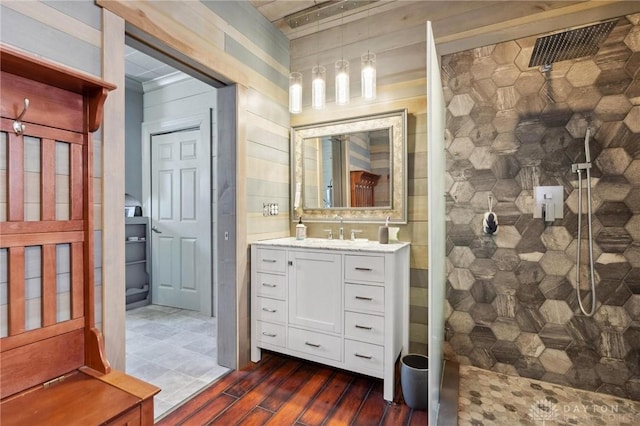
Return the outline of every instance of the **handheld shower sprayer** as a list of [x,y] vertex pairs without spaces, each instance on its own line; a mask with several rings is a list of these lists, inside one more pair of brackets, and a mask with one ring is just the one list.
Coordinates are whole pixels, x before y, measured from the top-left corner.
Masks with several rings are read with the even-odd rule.
[[[585,134],[585,163],[572,164],[572,171],[578,173],[578,211],[576,265],[576,289],[579,306],[583,314],[587,316],[594,316],[596,305],[596,295],[594,269],[593,248],[592,221],[591,172],[591,161],[589,145],[591,132],[591,128],[587,127]],[[591,308],[588,313],[582,302],[580,291],[580,262],[581,254],[582,232],[582,170],[586,170],[587,208],[588,247],[589,253],[589,276],[591,296]]]

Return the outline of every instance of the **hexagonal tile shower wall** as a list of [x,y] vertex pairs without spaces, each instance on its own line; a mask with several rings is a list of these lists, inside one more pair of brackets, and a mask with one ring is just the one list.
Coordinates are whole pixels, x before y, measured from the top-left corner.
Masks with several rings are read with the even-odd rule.
[[[447,282],[446,356],[478,367],[640,400],[640,14],[620,17],[595,56],[558,62],[545,72],[528,66],[537,36],[444,56],[441,63],[447,105],[447,250],[449,274]],[[584,261],[576,271],[578,196],[576,174],[571,172],[571,164],[584,162],[584,137],[589,122],[593,131],[589,146],[592,160],[592,199],[595,272],[597,295],[594,317],[581,315],[576,294],[576,272],[581,274],[583,284],[588,273]],[[562,185],[565,189],[564,218],[547,225],[532,216],[532,190],[536,185]],[[498,234],[490,236],[482,233],[482,219],[491,195],[500,225]],[[582,244],[582,259],[588,259],[586,245]]]

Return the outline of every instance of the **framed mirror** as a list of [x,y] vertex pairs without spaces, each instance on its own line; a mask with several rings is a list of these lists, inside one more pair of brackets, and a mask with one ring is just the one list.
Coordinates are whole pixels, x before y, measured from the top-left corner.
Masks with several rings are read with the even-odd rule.
[[388,216],[395,223],[407,223],[406,122],[407,110],[401,110],[381,114],[295,127],[291,131],[292,180],[293,220],[303,217],[305,221],[333,221],[340,215],[344,221],[359,222],[384,222]]

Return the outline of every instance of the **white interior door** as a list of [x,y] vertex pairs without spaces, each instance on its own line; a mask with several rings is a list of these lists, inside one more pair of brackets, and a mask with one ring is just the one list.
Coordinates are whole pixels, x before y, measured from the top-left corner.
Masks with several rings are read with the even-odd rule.
[[445,194],[445,105],[440,73],[439,55],[437,54],[431,24],[428,20],[426,29],[427,35],[426,55],[427,91],[427,116],[429,217],[428,215],[429,248],[428,277],[430,285],[428,308],[429,314],[429,399],[429,424],[436,424],[439,407],[440,389],[443,361],[445,288],[446,278],[445,245],[445,203],[443,202]]
[[201,303],[211,285],[211,247],[210,160],[207,140],[203,136],[202,129],[198,128],[151,135],[151,185],[152,267],[153,278],[152,295],[152,303],[197,311],[206,311],[207,304]]

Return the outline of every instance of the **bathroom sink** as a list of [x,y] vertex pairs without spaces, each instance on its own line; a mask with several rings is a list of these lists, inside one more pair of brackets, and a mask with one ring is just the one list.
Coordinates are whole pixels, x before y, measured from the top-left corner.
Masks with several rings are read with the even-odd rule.
[[367,251],[388,253],[396,251],[409,243],[396,241],[388,244],[381,244],[375,240],[369,240],[365,238],[358,238],[354,240],[346,239],[347,240],[320,238],[306,238],[303,240],[298,240],[294,237],[284,237],[276,239],[266,240],[262,242],[275,246],[280,246],[304,248],[315,249],[356,251]]
[[343,247],[345,248],[357,246],[362,246],[372,244],[377,244],[377,242],[371,241],[365,238],[358,238],[354,240],[347,239],[343,240],[336,239],[316,238],[307,238],[304,240],[300,240],[295,242],[303,246],[316,247],[339,248]]

